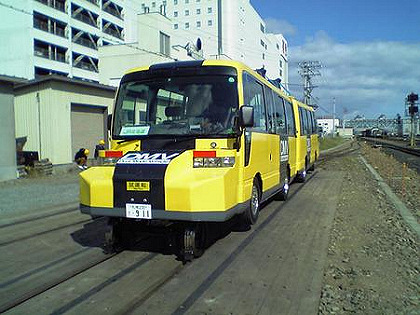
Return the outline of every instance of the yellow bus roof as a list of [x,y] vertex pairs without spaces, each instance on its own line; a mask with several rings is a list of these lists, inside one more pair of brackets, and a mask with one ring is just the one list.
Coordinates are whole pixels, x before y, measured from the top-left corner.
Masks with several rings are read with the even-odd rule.
[[[275,86],[271,83],[264,77],[243,63],[238,61],[231,60],[213,59],[206,59],[202,61],[202,66],[224,66],[236,68],[239,72],[244,71],[248,72],[258,79],[263,82],[267,85],[285,98],[291,101],[292,97],[288,95],[280,89]],[[129,74],[131,73],[145,71],[149,70],[151,65],[145,66],[133,68],[127,71],[125,74]],[[307,105],[300,102],[298,102],[300,106],[311,109],[313,108]],[[167,63],[173,63],[172,61]]]

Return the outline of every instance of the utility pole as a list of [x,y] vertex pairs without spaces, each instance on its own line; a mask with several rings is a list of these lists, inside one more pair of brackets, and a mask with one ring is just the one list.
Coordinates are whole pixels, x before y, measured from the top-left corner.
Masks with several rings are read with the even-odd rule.
[[335,96],[333,99],[333,137],[335,137],[335,117],[336,109],[336,105]]
[[302,78],[304,83],[304,90],[303,94],[304,98],[304,103],[311,105],[312,97],[311,93],[316,86],[313,85],[311,79],[315,76],[320,76],[321,74],[319,70],[321,67],[322,69],[322,64],[318,61],[303,61],[298,63],[300,69],[298,71]]
[[411,123],[410,142],[410,146],[413,147],[415,146],[415,140],[414,123],[414,119],[417,112],[418,114],[418,107],[416,103],[418,100],[418,94],[417,94],[412,93],[407,96],[407,102],[409,106],[408,109],[410,110],[408,110],[411,117]]

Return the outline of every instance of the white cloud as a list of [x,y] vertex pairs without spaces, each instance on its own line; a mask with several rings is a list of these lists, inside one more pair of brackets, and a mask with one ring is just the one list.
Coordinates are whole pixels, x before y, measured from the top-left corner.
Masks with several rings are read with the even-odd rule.
[[[321,70],[322,76],[313,78],[314,84],[320,86],[314,90],[313,94],[319,98],[319,104],[326,109],[331,109],[334,96],[337,104],[337,111],[340,115],[345,107],[349,113],[363,113],[367,117],[375,118],[383,113],[390,117],[394,117],[397,113],[404,114],[405,97],[412,91],[418,94],[420,93],[420,43],[414,44],[399,42],[358,42],[346,44],[339,43],[331,39],[326,33],[321,31],[312,38],[308,38],[303,46],[290,47],[289,54],[289,83],[300,83],[301,79],[297,71],[297,62],[305,60],[318,60],[325,66]],[[291,86],[293,93],[300,97],[302,93],[301,89],[297,90]]]
[[274,18],[268,18],[264,20],[266,24],[267,31],[271,33],[278,34],[282,34],[285,36],[294,36],[297,32],[297,28],[287,21]]

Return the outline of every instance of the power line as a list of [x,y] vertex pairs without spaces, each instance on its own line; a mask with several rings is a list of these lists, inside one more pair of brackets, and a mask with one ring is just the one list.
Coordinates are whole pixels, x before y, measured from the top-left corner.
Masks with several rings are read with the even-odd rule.
[[314,76],[320,76],[321,74],[319,70],[319,69],[323,67],[319,61],[302,61],[298,63],[298,65],[300,69],[298,71],[302,78],[303,78],[304,84],[304,103],[311,105],[312,99],[312,92],[315,87],[318,87],[313,85],[312,81],[311,81]]

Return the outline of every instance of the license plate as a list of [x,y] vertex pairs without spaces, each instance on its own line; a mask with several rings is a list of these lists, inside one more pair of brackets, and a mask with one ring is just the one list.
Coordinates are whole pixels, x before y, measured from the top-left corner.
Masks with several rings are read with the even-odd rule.
[[152,217],[151,205],[149,204],[126,204],[126,216],[127,218],[146,219],[151,219]]

